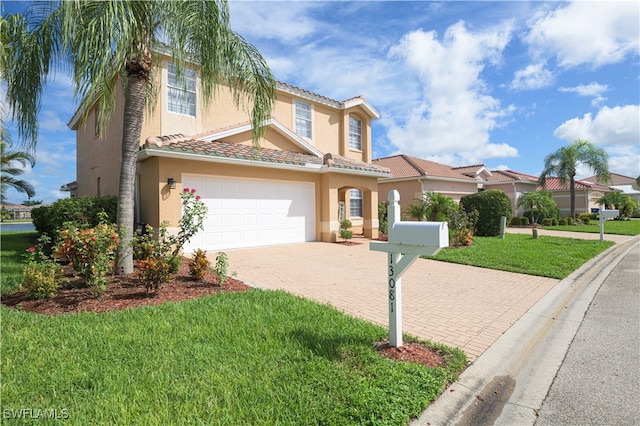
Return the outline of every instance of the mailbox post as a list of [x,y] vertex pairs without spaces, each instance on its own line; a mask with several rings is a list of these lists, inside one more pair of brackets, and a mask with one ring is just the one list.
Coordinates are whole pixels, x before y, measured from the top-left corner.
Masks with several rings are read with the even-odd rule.
[[619,210],[610,210],[600,209],[599,211],[599,215],[600,237],[600,241],[604,241],[604,224],[605,220],[611,218],[615,218],[619,216]]
[[421,255],[434,255],[442,248],[448,246],[448,224],[444,222],[412,222],[400,221],[399,191],[393,190],[389,192],[388,199],[390,203],[388,210],[388,242],[370,242],[370,250],[388,252],[388,299],[389,321],[389,345],[395,347],[402,346],[402,285],[401,276],[414,261]]

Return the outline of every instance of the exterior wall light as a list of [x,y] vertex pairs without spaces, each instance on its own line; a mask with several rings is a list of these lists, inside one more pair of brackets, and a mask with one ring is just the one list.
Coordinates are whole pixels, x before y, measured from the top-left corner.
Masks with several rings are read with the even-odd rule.
[[171,177],[167,179],[167,184],[168,184],[170,189],[176,189],[176,180],[173,178]]

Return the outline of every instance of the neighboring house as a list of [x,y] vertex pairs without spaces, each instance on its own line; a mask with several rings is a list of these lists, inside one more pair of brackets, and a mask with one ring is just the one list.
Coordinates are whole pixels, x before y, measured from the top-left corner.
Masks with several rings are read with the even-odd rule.
[[[166,220],[175,233],[182,213],[180,192],[185,188],[194,188],[209,207],[205,227],[185,248],[185,253],[196,249],[215,250],[309,241],[335,241],[342,212],[368,237],[376,239],[378,232],[378,178],[389,176],[388,169],[371,163],[371,121],[379,117],[379,113],[362,97],[338,101],[283,83],[278,83],[276,100],[259,148],[253,147],[248,114],[235,107],[231,93],[222,87],[214,99],[207,105],[200,96],[197,71],[187,71],[188,85],[178,84],[168,57],[160,65],[160,87],[156,108],[146,111],[138,158],[136,188],[136,221],[157,227]],[[77,132],[77,195],[117,195],[121,153],[123,97],[120,91],[115,113],[103,138],[99,137],[94,111],[90,113],[85,126],[79,126],[79,110],[68,125]]]
[[[583,180],[575,180],[575,210],[576,214],[589,213],[594,209],[600,208],[596,201],[602,197],[607,193],[615,191],[612,188]],[[546,181],[545,189],[551,191],[555,202],[560,211],[562,217],[570,216],[571,208],[570,210],[571,200],[569,184],[565,185],[561,183],[559,178],[553,177],[548,177]],[[543,189],[541,186],[537,189]]]
[[[611,173],[609,182],[605,183],[613,189],[617,190],[624,194],[629,196],[633,199],[640,204],[640,187],[637,182],[635,178],[614,173]],[[593,183],[604,184],[598,180],[596,176],[592,176],[584,179],[582,180]]]
[[492,175],[491,171],[488,170],[484,164],[480,164],[476,165],[455,167],[452,167],[452,170],[469,177],[472,177],[478,181],[478,190],[480,191],[484,189],[484,181],[488,180]]
[[532,193],[537,191],[538,187],[538,177],[510,170],[493,170],[488,178],[485,179],[484,185],[484,189],[496,189],[504,191],[508,196],[512,204],[514,216],[523,216],[525,207],[517,207],[518,200],[521,195],[525,193]]
[[9,203],[2,203],[0,207],[5,209],[11,219],[16,220],[20,220],[31,219],[31,211],[33,208],[33,206],[29,206],[13,204]]
[[399,192],[401,205],[411,204],[415,198],[426,192],[435,192],[450,197],[459,202],[462,196],[478,192],[478,182],[476,178],[467,176],[454,170],[449,166],[402,154],[373,160],[373,164],[389,169],[392,177],[381,177],[378,181],[378,189],[381,201],[387,201],[387,195],[392,189]]
[[77,181],[73,181],[65,184],[60,187],[60,191],[65,192],[69,192],[70,194],[70,198],[77,197],[77,190],[78,184],[77,186]]

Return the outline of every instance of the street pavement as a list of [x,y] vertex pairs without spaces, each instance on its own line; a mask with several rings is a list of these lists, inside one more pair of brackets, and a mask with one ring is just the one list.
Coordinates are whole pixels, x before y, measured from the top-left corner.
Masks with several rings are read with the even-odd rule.
[[554,287],[469,367],[413,424],[418,425],[517,425],[640,425],[640,406],[638,396],[640,392],[640,237],[636,237],[611,248],[585,265]]
[[539,411],[536,425],[640,425],[640,250],[637,243],[622,259],[603,283],[590,306],[558,372],[548,394]]

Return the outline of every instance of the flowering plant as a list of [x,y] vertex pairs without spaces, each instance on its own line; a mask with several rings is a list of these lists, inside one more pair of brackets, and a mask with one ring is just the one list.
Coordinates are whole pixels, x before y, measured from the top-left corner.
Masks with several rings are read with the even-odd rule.
[[190,274],[192,278],[198,280],[202,280],[211,266],[211,263],[206,256],[206,251],[199,249],[193,254],[193,258],[189,260],[189,266]]
[[37,299],[42,299],[54,296],[64,279],[61,268],[56,262],[44,253],[44,247],[51,242],[48,236],[45,234],[38,239],[38,244],[27,249],[24,255],[23,278],[24,282],[23,286],[26,294]]
[[185,188],[181,194],[183,211],[182,218],[179,223],[180,229],[179,233],[175,242],[176,246],[174,250],[174,255],[177,255],[184,245],[198,232],[204,229],[204,221],[207,215],[208,209],[199,195],[195,195],[197,189],[191,188]]
[[102,212],[101,222],[93,228],[79,228],[74,224],[69,224],[59,233],[61,242],[55,250],[55,257],[69,260],[72,267],[81,274],[87,285],[96,293],[100,293],[105,290],[107,281],[106,276],[111,267],[120,239],[117,233],[115,224],[106,223],[106,214]]

